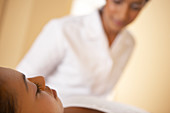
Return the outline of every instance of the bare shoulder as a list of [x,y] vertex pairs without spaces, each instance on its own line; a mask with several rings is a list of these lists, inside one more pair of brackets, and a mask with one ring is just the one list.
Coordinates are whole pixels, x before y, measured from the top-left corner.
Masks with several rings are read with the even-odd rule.
[[92,109],[81,107],[66,107],[68,108],[64,108],[64,113],[105,113],[103,112],[98,110]]

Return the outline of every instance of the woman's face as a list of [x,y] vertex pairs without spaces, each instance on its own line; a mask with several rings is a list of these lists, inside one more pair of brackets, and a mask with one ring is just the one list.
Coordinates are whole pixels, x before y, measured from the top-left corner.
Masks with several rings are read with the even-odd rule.
[[17,108],[19,111],[19,113],[63,113],[63,107],[59,98],[58,98],[55,90],[48,88],[50,87],[45,86],[45,82],[43,77],[39,77],[27,79],[25,77],[23,74],[13,70],[5,68],[0,68],[0,79],[4,79],[3,80],[5,84],[4,85],[12,92],[17,99],[17,104],[18,102]]
[[134,20],[137,16],[141,10],[145,3],[145,0],[107,0],[106,3],[105,7],[104,8],[102,18],[104,26],[105,27],[111,31],[118,32],[123,28]]

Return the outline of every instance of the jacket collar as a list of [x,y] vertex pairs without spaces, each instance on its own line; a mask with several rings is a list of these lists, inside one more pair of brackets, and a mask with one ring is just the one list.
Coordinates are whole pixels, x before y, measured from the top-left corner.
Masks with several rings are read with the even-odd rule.
[[97,10],[95,11],[89,15],[84,18],[85,26],[86,24],[85,28],[87,32],[87,33],[89,36],[89,40],[98,40],[100,38],[108,39],[106,37],[105,31],[104,31],[101,19],[99,12],[99,10]]

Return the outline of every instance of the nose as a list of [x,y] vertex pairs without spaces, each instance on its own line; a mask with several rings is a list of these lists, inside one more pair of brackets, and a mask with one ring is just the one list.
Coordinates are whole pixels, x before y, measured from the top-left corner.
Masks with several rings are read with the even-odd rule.
[[48,94],[53,95],[53,93],[51,89],[47,86],[45,86],[45,88],[44,92],[45,90]]
[[57,99],[57,92],[53,89],[51,89],[47,86],[46,86],[44,91],[48,93],[50,95],[56,99]]
[[128,18],[129,14],[129,6],[125,4],[124,4],[122,8],[120,9],[119,18],[120,21],[124,21]]
[[34,83],[36,83],[40,85],[42,90],[45,90],[45,80],[43,76],[38,76],[36,77],[28,78],[28,80]]
[[44,91],[48,92],[50,95],[52,93],[51,89],[47,86],[46,86]]

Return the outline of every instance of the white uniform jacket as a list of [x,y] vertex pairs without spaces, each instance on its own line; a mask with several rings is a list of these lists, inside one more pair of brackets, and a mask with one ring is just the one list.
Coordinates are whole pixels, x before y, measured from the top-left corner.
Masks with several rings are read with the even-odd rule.
[[128,31],[124,30],[117,36],[114,42],[111,47],[109,47],[107,38],[103,28],[99,13],[98,11],[97,11],[89,15],[77,17],[65,17],[61,19],[55,19],[50,21],[44,28],[40,34],[27,54],[19,64],[17,67],[17,70],[27,75],[44,75],[46,79],[48,85],[56,89],[61,97],[66,97],[74,95],[106,96],[114,87],[118,80],[130,56],[134,46],[134,41],[132,37]]

